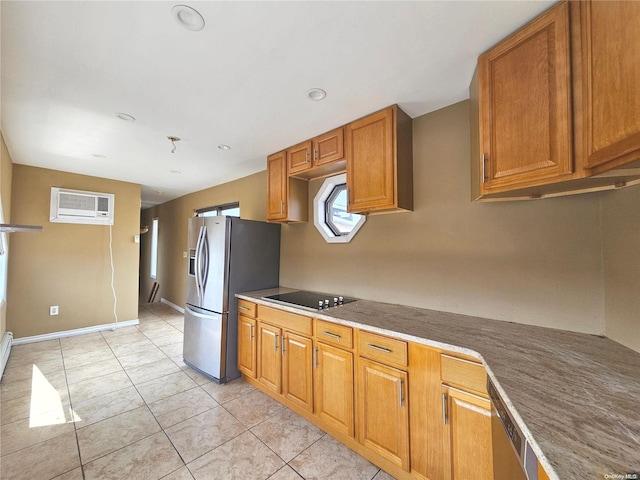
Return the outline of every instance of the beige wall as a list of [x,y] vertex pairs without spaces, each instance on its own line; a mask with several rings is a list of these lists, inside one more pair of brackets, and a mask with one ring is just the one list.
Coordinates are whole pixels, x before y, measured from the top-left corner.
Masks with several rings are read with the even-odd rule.
[[[150,226],[152,218],[159,217],[158,264],[157,279],[159,290],[155,300],[165,299],[179,306],[184,307],[185,279],[187,264],[183,254],[187,249],[187,228],[188,218],[193,217],[196,209],[236,202],[240,203],[241,218],[264,221],[266,217],[266,173],[265,171],[238,180],[190,194],[149,209],[142,210],[141,222]],[[150,278],[150,240],[151,236],[150,232],[142,236],[140,270],[140,302],[147,302],[154,280]]]
[[[0,133],[0,195],[2,203],[4,223],[9,223],[11,219],[10,213],[11,211],[11,198],[12,170],[13,164],[2,134]],[[0,339],[6,330],[6,303],[0,304]],[[10,240],[9,235],[5,236],[8,245]]]
[[[465,101],[415,119],[413,125],[415,212],[371,217],[349,245],[326,244],[312,223],[284,226],[282,236],[281,285],[338,293],[363,298],[525,323],[599,334],[604,333],[603,284],[599,222],[599,198],[597,194],[529,202],[473,204],[469,200],[469,103]],[[314,196],[322,181],[311,182],[310,197]]]
[[[12,199],[12,222],[43,225],[41,233],[13,234],[10,254],[7,311],[7,329],[12,331],[17,338],[110,323],[114,321],[114,301],[111,288],[110,237],[108,225],[79,225],[49,222],[50,190],[52,186],[115,194],[114,224],[112,228],[113,240],[114,284],[117,297],[117,316],[120,321],[137,319],[139,244],[134,243],[134,235],[139,234],[140,185],[15,164],[13,168]],[[49,316],[50,305],[59,305],[59,316]]]
[[612,339],[635,350],[640,352],[640,186],[602,194],[602,225],[604,268],[606,335]]
[[[640,281],[640,249],[636,248],[640,232],[640,188],[527,202],[473,204],[469,202],[469,136],[468,101],[414,119],[414,168],[415,212],[371,217],[349,245],[326,244],[311,223],[282,226],[281,286],[339,292],[364,298],[597,334],[605,333],[613,339],[640,351],[640,297],[636,291]],[[196,208],[240,200],[243,218],[265,219],[266,174],[262,173],[193,194],[145,211],[143,215],[160,217],[160,247],[162,258],[159,267],[161,297],[183,306],[186,238],[186,220]],[[310,183],[310,199],[314,197],[323,180]],[[143,236],[142,257],[148,256],[148,235]],[[146,299],[151,284],[143,279],[142,296]],[[143,257],[141,273],[148,278],[148,264]]]

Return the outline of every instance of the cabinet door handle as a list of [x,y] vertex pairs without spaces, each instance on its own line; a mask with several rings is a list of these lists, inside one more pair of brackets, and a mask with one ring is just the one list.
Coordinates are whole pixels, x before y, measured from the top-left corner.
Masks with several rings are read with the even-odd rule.
[[278,347],[278,335],[275,335],[274,338],[274,351],[277,351]]
[[286,340],[284,334],[281,338],[281,352],[283,356],[285,352],[285,342]]
[[284,214],[284,201],[281,201],[280,204],[280,213],[281,215]]
[[254,327],[251,323],[250,328],[250,340],[254,338]]
[[317,159],[317,149],[314,149],[313,160],[316,161]]
[[317,368],[317,355],[318,349],[316,348],[314,348],[313,353],[313,363],[314,369]]
[[447,395],[446,393],[442,393],[442,419],[443,425],[447,425]]
[[399,406],[402,407],[403,405],[403,399],[404,401],[403,394],[403,379],[398,379],[398,388]]
[[486,156],[483,152],[482,157],[482,183],[484,184],[486,180]]
[[382,347],[378,346],[374,344],[368,344],[368,347],[372,349],[386,353],[392,353],[392,350]]
[[309,151],[307,151],[309,150],[305,151],[305,163],[309,163]]
[[335,339],[339,341],[340,341],[341,337],[341,336],[328,331],[323,331],[322,333],[325,335]]

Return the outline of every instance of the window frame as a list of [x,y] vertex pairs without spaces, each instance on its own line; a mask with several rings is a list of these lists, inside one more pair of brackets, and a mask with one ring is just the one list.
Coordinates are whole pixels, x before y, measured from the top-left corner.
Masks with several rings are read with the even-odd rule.
[[327,243],[349,243],[355,236],[359,230],[366,221],[366,215],[352,214],[358,217],[357,221],[350,232],[344,233],[338,230],[336,226],[329,219],[330,212],[328,210],[327,205],[332,198],[334,199],[340,194],[336,192],[336,188],[342,185],[346,185],[346,174],[340,174],[326,178],[315,197],[313,202],[314,218],[314,225]]
[[[198,217],[217,216],[224,215],[224,212],[229,210],[238,209],[238,213],[237,217],[240,217],[240,202],[232,202],[230,203],[196,209],[193,216]],[[215,212],[215,215],[206,215],[210,212]],[[234,214],[230,216],[235,216]]]

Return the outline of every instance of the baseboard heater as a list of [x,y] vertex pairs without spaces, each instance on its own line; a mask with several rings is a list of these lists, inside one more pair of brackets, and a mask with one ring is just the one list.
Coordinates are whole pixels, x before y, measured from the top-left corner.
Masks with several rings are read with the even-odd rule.
[[0,356],[1,360],[0,371],[0,379],[4,372],[4,370],[8,361],[13,341],[13,336],[12,332],[5,332],[2,338],[0,345]]

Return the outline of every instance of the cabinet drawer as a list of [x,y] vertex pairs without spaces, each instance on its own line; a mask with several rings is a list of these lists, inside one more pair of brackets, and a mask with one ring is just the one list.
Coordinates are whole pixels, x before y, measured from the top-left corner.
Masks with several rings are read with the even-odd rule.
[[441,377],[444,384],[456,386],[466,390],[469,390],[487,395],[486,385],[487,379],[486,369],[480,364],[465,360],[453,357],[443,354],[441,357]]
[[325,343],[332,344],[340,347],[349,348],[353,348],[353,331],[351,327],[316,319],[316,339]]
[[258,308],[258,317],[261,320],[288,330],[301,333],[308,336],[311,336],[313,331],[312,326],[312,319],[308,317],[260,305]]
[[377,360],[383,363],[390,363],[401,366],[407,366],[407,343],[403,341],[394,339],[363,331],[358,331],[358,351],[360,355],[372,359]]
[[252,318],[256,318],[257,308],[256,304],[243,299],[238,299],[238,313]]

